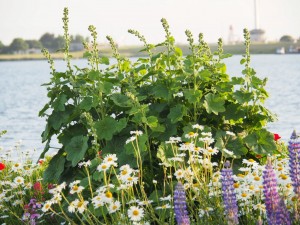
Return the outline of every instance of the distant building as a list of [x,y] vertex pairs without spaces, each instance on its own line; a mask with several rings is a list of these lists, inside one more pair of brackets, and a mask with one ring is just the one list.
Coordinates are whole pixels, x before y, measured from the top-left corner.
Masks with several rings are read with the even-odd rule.
[[261,29],[254,29],[250,31],[250,37],[252,42],[261,43],[265,42],[266,40],[265,35],[265,31]]
[[265,42],[266,40],[265,36],[265,32],[264,30],[259,28],[259,17],[258,13],[257,0],[254,0],[254,16],[255,22],[254,20],[255,27],[254,29],[250,31],[250,37],[252,42],[261,43]]

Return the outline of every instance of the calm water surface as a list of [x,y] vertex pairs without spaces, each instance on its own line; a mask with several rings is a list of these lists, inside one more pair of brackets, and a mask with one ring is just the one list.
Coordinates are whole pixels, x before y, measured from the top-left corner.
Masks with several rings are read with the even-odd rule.
[[[40,85],[50,80],[50,70],[46,61],[14,61],[12,62],[0,62],[0,130],[6,130],[9,132],[0,139],[0,145],[3,150],[0,155],[5,151],[14,147],[19,140],[22,140],[20,147],[23,150],[37,150],[32,157],[36,160],[44,147],[40,136],[46,124],[44,118],[38,118],[38,112],[44,105],[48,101],[46,87]],[[269,130],[275,133],[279,133],[284,140],[288,140],[293,129],[300,130],[300,55],[253,55],[251,65],[260,77],[268,77],[268,82],[266,88],[270,95],[266,103],[267,107],[278,116],[278,121],[269,125]],[[226,60],[228,74],[232,76],[239,76],[243,68],[239,63],[241,56],[234,56]],[[55,65],[58,71],[64,71],[65,65],[64,61],[56,61]],[[74,60],[73,64],[83,68],[86,64],[86,60]]]

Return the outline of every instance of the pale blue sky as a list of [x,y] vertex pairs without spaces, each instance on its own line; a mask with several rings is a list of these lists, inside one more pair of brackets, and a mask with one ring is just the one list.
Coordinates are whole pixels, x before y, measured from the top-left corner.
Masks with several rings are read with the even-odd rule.
[[[111,35],[119,44],[139,44],[138,40],[126,32],[130,28],[138,30],[146,37],[148,41],[156,43],[163,40],[164,33],[160,21],[163,17],[167,19],[171,28],[171,32],[174,36],[177,42],[183,43],[187,41],[184,32],[187,29],[191,30],[196,37],[200,31],[204,34],[205,39],[209,42],[217,42],[218,37],[222,37],[226,42],[229,32],[229,25],[233,26],[235,35],[242,40],[242,31],[245,27],[249,29],[254,28],[254,0],[139,0],[36,0],[0,0],[0,40],[6,45],[10,44],[13,38],[20,37],[27,39],[38,39],[46,32],[54,33],[55,35],[63,34],[61,17],[62,19],[63,8],[67,6],[70,12],[70,34],[76,34],[89,35],[87,28],[91,24],[96,26],[99,36],[99,42],[105,41],[105,35]],[[266,29],[266,36],[268,40],[277,40],[283,35],[288,34],[298,38],[300,37],[300,0],[259,0],[259,20],[260,28]]]

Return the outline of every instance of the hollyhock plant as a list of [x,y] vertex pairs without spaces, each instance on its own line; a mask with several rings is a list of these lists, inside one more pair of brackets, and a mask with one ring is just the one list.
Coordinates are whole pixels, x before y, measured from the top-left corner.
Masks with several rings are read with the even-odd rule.
[[226,160],[224,167],[221,171],[221,172],[222,194],[226,213],[228,218],[228,224],[233,225],[238,224],[238,208],[237,203],[236,194],[234,191],[234,185],[233,172],[231,168],[230,167],[230,162]]

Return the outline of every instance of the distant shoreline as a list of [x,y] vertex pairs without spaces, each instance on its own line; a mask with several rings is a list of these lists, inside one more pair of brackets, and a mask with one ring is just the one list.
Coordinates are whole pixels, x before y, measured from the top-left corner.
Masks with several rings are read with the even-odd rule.
[[[290,46],[296,47],[300,45],[300,44],[290,43],[271,43],[265,44],[252,44],[250,47],[250,54],[276,54],[276,49],[284,47],[286,51],[286,53]],[[34,54],[0,54],[0,61],[7,61],[28,60],[46,60],[42,53],[36,53]],[[120,55],[127,57],[141,57],[148,55],[144,52],[140,52],[141,49],[143,49],[143,46],[129,46],[127,47],[122,47],[118,48]],[[224,53],[228,53],[236,55],[240,55],[245,53],[245,48],[243,44],[237,44],[235,45],[224,45]],[[106,47],[102,51],[100,48],[100,55],[111,57],[112,55],[111,50]],[[72,58],[77,59],[83,58],[84,51],[77,52],[71,52]],[[51,53],[52,59],[64,59],[64,54],[62,53]],[[184,55],[188,54],[190,50],[188,45],[181,45],[176,45],[182,49]],[[210,47],[212,52],[217,50],[217,44],[211,44]]]

